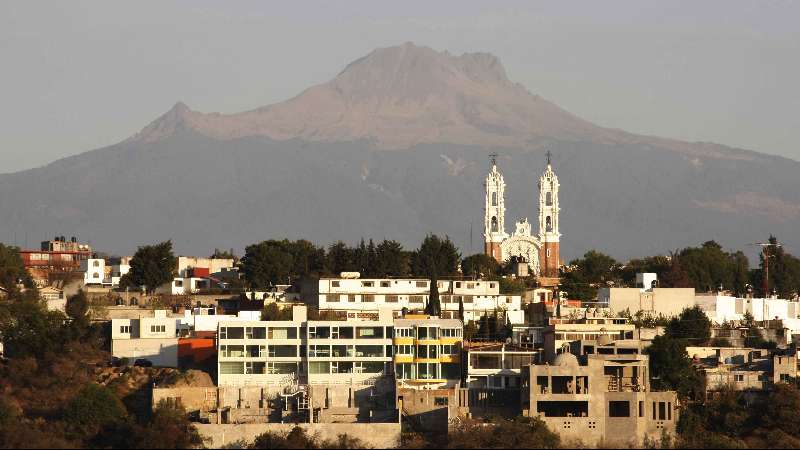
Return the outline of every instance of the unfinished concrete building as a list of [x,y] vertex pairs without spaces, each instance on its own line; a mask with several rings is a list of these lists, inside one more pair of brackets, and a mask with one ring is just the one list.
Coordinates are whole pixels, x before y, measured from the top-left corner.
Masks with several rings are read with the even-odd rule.
[[616,446],[641,445],[645,438],[658,439],[664,433],[674,434],[677,421],[677,396],[675,392],[654,392],[650,389],[648,356],[639,354],[595,354],[575,356],[566,349],[552,360],[552,364],[527,366],[523,370],[522,406],[524,415],[537,416],[544,420],[550,429],[560,434],[564,442],[594,446],[609,445]]

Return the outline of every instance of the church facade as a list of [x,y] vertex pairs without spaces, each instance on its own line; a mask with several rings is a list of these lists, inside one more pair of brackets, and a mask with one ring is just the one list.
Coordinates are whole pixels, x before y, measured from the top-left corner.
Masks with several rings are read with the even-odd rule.
[[533,233],[532,224],[525,218],[516,222],[513,234],[505,233],[505,179],[497,166],[496,159],[492,158],[490,170],[485,180],[485,225],[484,229],[485,253],[491,256],[501,263],[515,257],[520,261],[527,263],[531,274],[537,277],[544,284],[556,283],[559,275],[560,253],[559,210],[559,181],[553,170],[548,152],[547,166],[538,183],[539,195],[538,234]]

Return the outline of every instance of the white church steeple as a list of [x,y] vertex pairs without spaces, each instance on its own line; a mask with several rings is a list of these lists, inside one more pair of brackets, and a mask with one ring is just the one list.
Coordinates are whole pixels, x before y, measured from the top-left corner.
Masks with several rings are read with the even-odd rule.
[[508,238],[508,234],[506,234],[504,225],[505,209],[504,199],[505,183],[502,173],[498,170],[496,160],[497,154],[491,154],[491,168],[485,180],[485,223],[484,227],[485,249],[485,253],[493,257],[500,262],[502,261],[501,243]]

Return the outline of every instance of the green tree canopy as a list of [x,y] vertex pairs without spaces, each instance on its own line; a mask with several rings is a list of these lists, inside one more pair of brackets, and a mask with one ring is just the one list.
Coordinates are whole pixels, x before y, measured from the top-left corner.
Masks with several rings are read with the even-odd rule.
[[16,288],[17,282],[21,280],[26,286],[31,286],[30,278],[25,269],[18,247],[8,246],[0,243],[0,287],[10,291]]
[[159,287],[172,281],[175,275],[177,268],[177,259],[174,255],[172,249],[172,242],[168,240],[154,245],[147,245],[139,247],[130,262],[130,272],[124,277],[123,284],[129,286],[145,286],[148,291],[152,292]]
[[560,289],[567,292],[569,298],[584,301],[593,301],[597,295],[597,288],[606,287],[608,282],[618,279],[621,273],[621,264],[613,258],[596,250],[589,250],[582,258],[574,260],[561,272],[561,278]]
[[649,357],[651,381],[654,390],[676,390],[682,398],[697,395],[702,389],[702,380],[694,369],[686,352],[687,340],[677,339],[667,336],[656,336],[647,351]]
[[672,338],[685,340],[692,345],[703,345],[710,339],[711,331],[711,321],[702,309],[697,305],[691,308],[685,308],[679,316],[671,319],[666,328],[666,334]]
[[681,267],[686,274],[691,284],[696,290],[708,292],[716,290],[720,287],[739,293],[743,293],[749,280],[749,263],[745,255],[740,251],[731,253],[724,251],[716,241],[707,241],[699,247],[687,247],[676,254]]
[[89,384],[77,394],[66,407],[63,414],[65,421],[81,436],[95,436],[103,427],[122,420],[127,416],[125,407],[116,395],[108,388],[95,384]]
[[450,240],[448,236],[442,239],[435,235],[429,234],[423,241],[418,249],[412,256],[412,268],[414,275],[429,278],[435,277],[438,279],[442,277],[453,276],[458,275],[458,267],[460,260],[460,253],[456,246]]
[[282,284],[288,284],[304,277],[318,275],[324,272],[326,263],[324,250],[305,240],[292,241],[284,240],[270,240],[255,244],[246,247],[244,256],[241,261],[241,270],[247,282],[251,288],[265,288],[271,285]]
[[497,260],[491,256],[483,253],[478,253],[464,258],[461,263],[462,272],[464,276],[473,276],[477,278],[485,277],[486,278],[491,278],[499,275],[501,267]]

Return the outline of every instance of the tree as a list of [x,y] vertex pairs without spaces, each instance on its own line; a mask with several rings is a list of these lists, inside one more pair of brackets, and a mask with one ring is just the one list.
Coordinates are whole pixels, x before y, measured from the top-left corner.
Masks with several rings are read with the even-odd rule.
[[621,265],[613,258],[595,250],[590,250],[580,259],[573,260],[567,267],[562,269],[561,276],[560,290],[567,292],[570,298],[585,301],[591,301],[596,298],[598,287],[604,287],[621,275]]
[[288,248],[288,241],[269,240],[246,247],[244,256],[241,261],[241,270],[249,286],[256,289],[264,288],[277,284],[286,283],[292,274],[292,270],[295,265],[295,260]]
[[65,420],[76,433],[83,437],[93,437],[105,426],[124,420],[127,415],[125,407],[116,395],[108,388],[95,384],[89,384],[84,388],[70,402],[66,407],[63,414]]
[[667,336],[656,336],[647,350],[649,356],[651,377],[654,390],[675,390],[683,398],[687,397],[702,391],[702,380],[694,369],[686,352],[687,340],[677,339]]
[[677,255],[677,259],[690,282],[690,285],[701,291],[714,291],[720,287],[739,293],[744,292],[749,272],[749,262],[742,252],[729,253],[724,251],[718,243],[712,240],[704,243],[699,247],[688,247],[680,251]]
[[462,322],[463,323],[465,319],[465,313],[463,301],[463,296],[459,296],[459,308],[458,310],[459,318]]
[[28,274],[25,269],[18,247],[8,246],[0,243],[0,286],[8,291],[12,290],[16,290],[17,283],[21,281],[27,286],[33,286]]
[[662,287],[673,288],[687,288],[692,287],[692,283],[679,261],[676,253],[673,253],[669,267],[662,277],[660,277]]
[[402,245],[398,242],[393,240],[384,240],[376,247],[377,259],[377,267],[375,271],[376,276],[381,277],[392,276],[399,277],[408,275],[410,270],[410,254],[404,250]]
[[461,263],[462,272],[464,276],[472,276],[478,278],[490,278],[498,275],[500,271],[500,265],[494,257],[482,253],[478,253],[464,258]]
[[691,308],[685,308],[678,317],[672,318],[666,328],[667,335],[674,339],[683,339],[694,345],[703,345],[710,339],[711,331],[711,322],[708,317],[702,309],[697,305]]
[[170,240],[153,245],[140,246],[132,258],[130,264],[130,272],[123,277],[122,284],[129,286],[145,286],[147,290],[151,293],[159,287],[167,283],[171,283],[174,278],[177,267],[177,259],[174,255],[172,249],[172,244]]
[[460,254],[458,250],[448,237],[442,239],[435,235],[429,234],[423,241],[418,249],[412,256],[412,267],[414,275],[430,278],[435,276],[436,278],[450,276],[454,276],[458,274],[458,267],[460,260]]
[[354,253],[344,242],[338,241],[329,247],[327,255],[328,267],[334,275],[338,275],[343,272],[348,272],[357,271],[358,267],[356,262]]
[[31,357],[42,358],[49,353],[58,353],[68,341],[68,334],[64,325],[65,317],[60,311],[48,311],[44,303],[39,300],[34,291],[30,291],[15,297],[9,297],[12,301],[0,302],[0,334],[3,338],[5,356],[9,358],[20,358]]
[[434,273],[430,281],[430,290],[428,302],[425,311],[427,315],[432,316],[436,316],[438,317],[441,313],[441,307],[439,295],[438,290],[438,281]]
[[550,430],[544,421],[538,417],[532,418],[519,417],[514,419],[497,418],[487,423],[474,420],[468,420],[454,427],[448,434],[448,442],[446,448],[459,449],[486,448],[497,449],[516,449],[531,448],[542,449],[559,448],[560,438],[558,434]]
[[79,325],[83,327],[88,326],[89,322],[88,311],[89,313],[89,304],[86,293],[81,289],[74,295],[68,298],[66,304],[65,309],[66,315]]
[[162,400],[156,407],[147,425],[143,427],[139,427],[136,438],[136,447],[144,449],[175,449],[198,448],[203,445],[203,440],[196,428],[189,420],[186,412],[183,408],[171,406]]
[[233,259],[235,263],[238,259],[234,252],[234,249],[232,248],[228,250],[223,250],[215,248],[210,258],[215,259]]
[[[759,268],[753,271],[752,276],[752,283],[761,295],[765,297],[771,296],[774,290],[780,298],[792,298],[800,292],[800,260],[792,255],[786,252],[782,246],[778,246],[778,242],[776,236],[770,236],[769,240],[770,246],[765,248],[765,252],[760,255],[760,261]],[[765,260],[765,253],[769,256],[769,270],[768,279],[769,283],[768,292],[763,291],[763,284]]]

